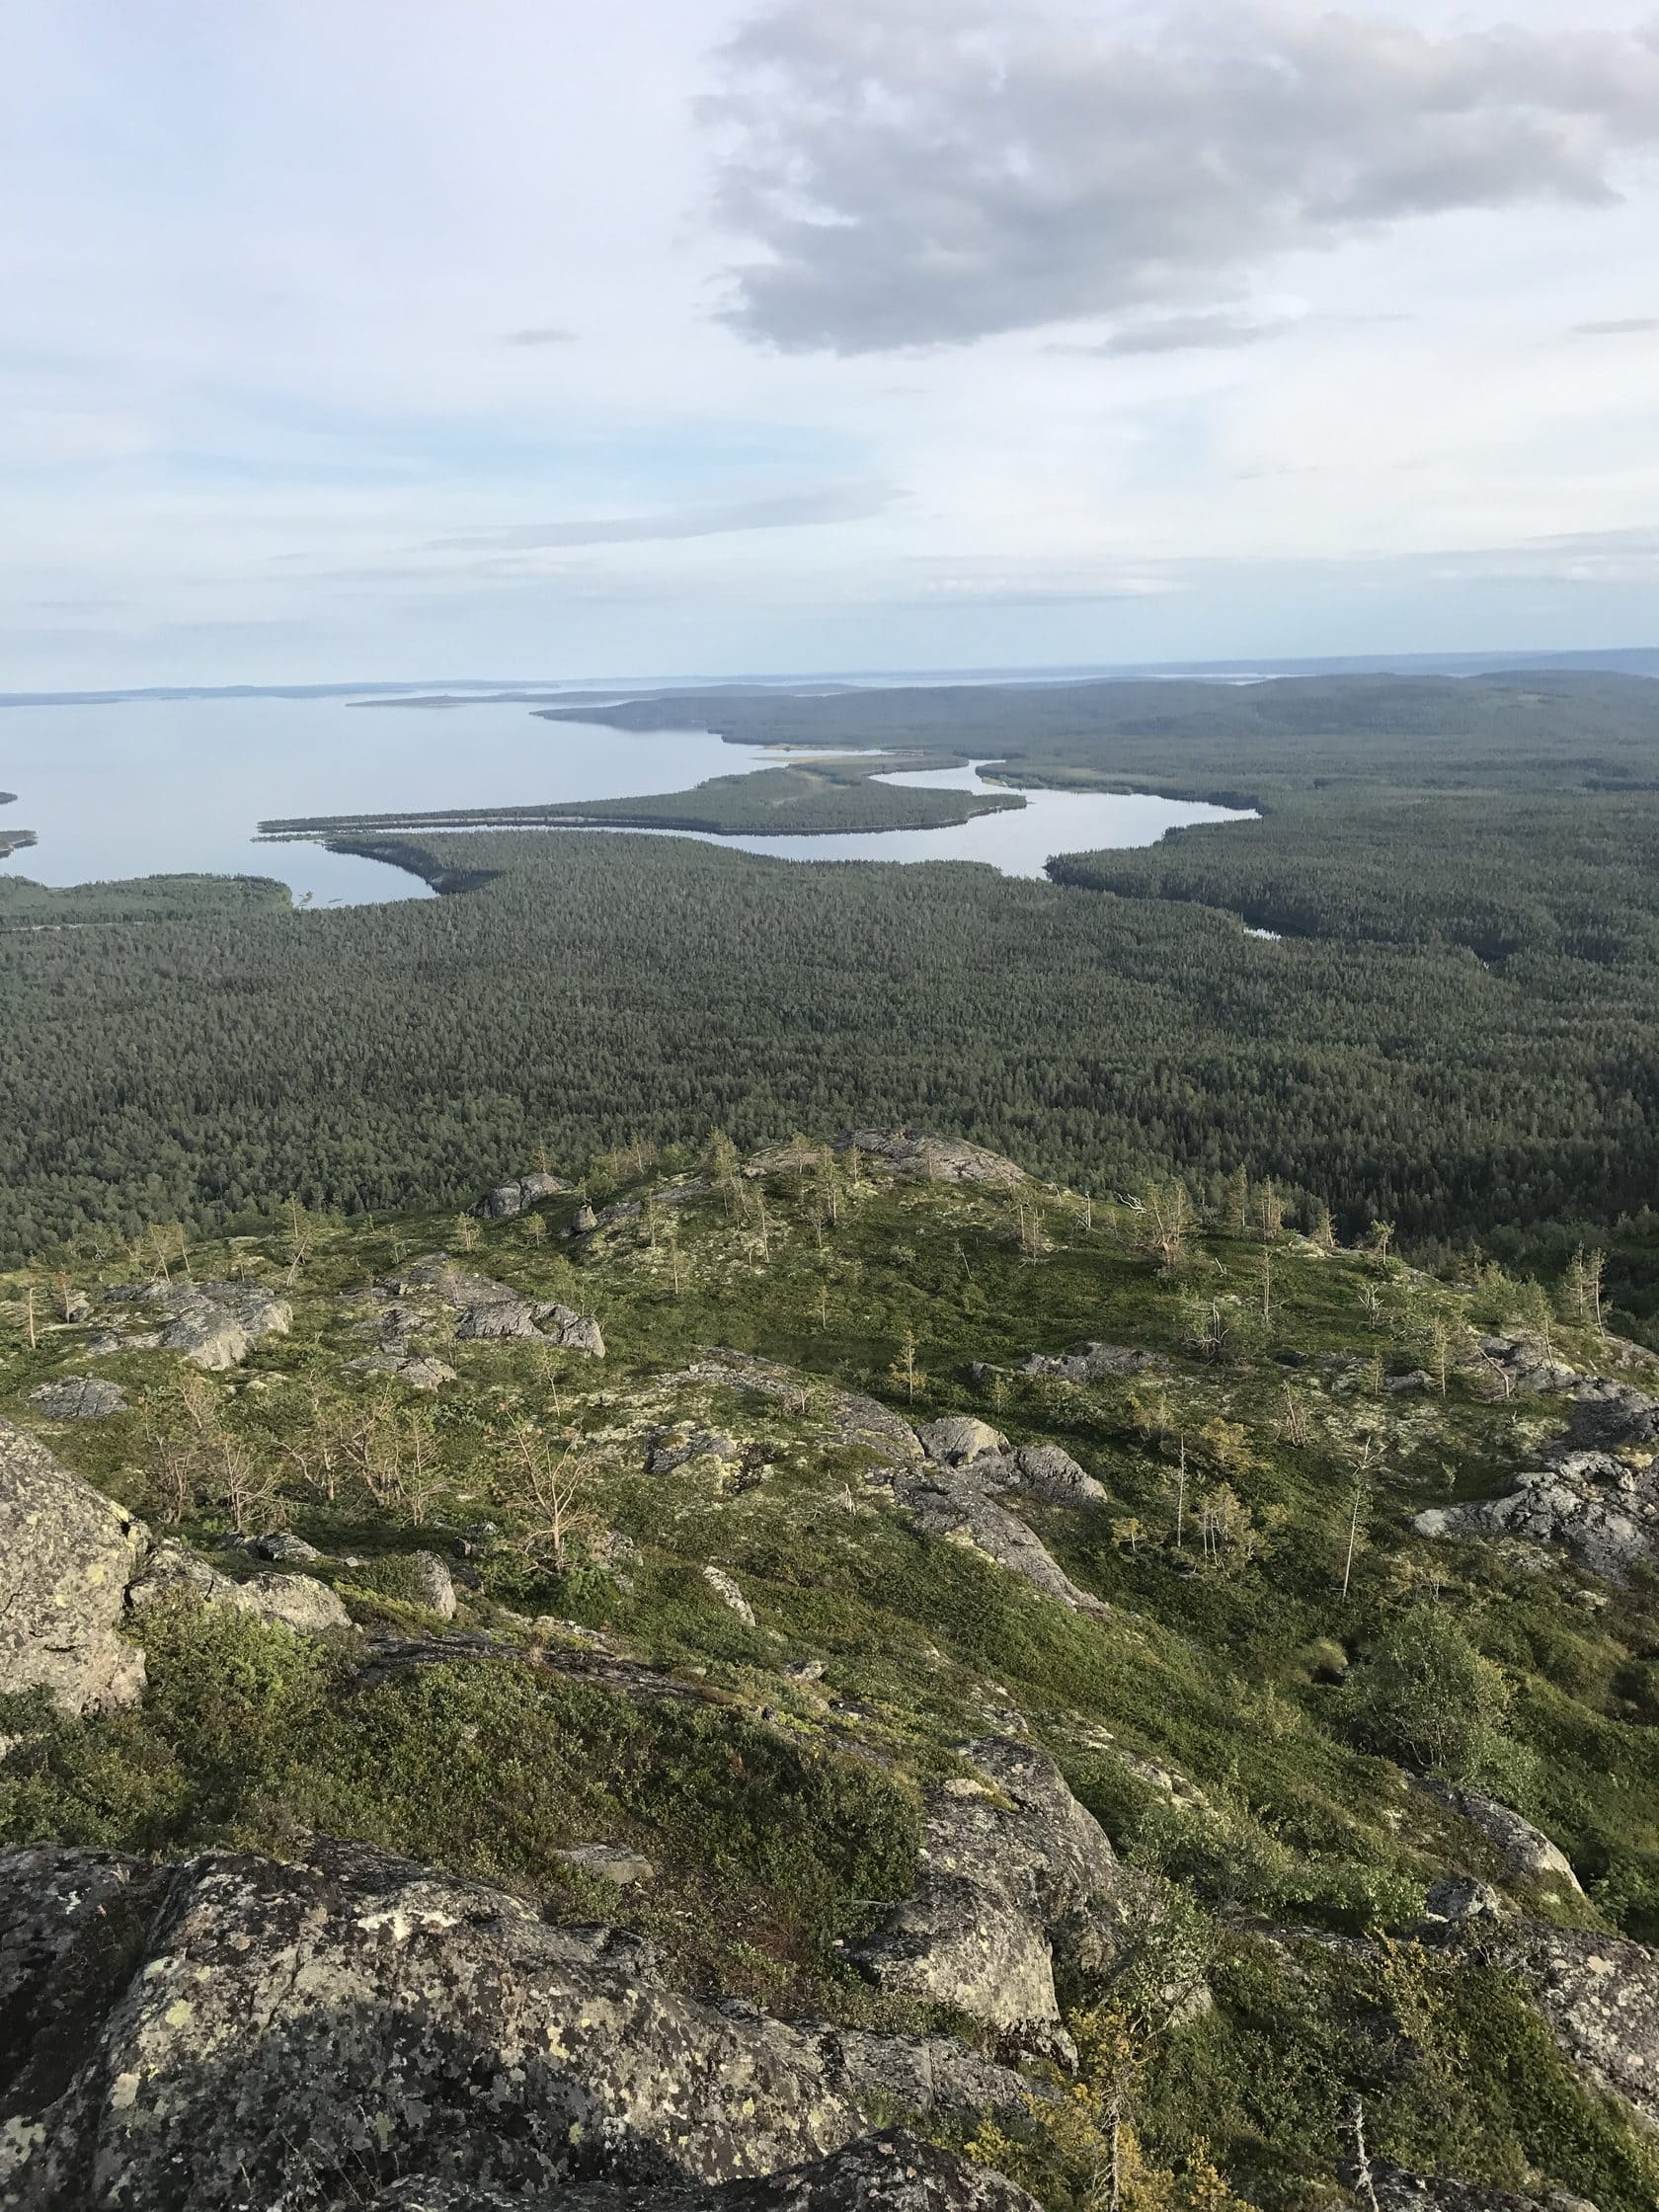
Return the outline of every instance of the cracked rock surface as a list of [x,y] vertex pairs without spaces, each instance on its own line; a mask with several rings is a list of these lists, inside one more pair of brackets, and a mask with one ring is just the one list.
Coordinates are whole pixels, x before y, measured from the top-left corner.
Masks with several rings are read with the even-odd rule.
[[[857,2099],[882,2084],[926,2093],[931,2052],[923,2040],[840,2034],[680,1995],[662,1980],[649,1946],[613,1927],[555,1927],[518,1899],[360,1846],[319,1841],[295,1863],[216,1851],[162,1868],[114,1854],[51,1847],[0,1853],[0,2201],[19,2212],[57,2212],[70,2205],[135,2212],[243,2212],[250,2206],[311,2212],[341,2200],[430,2208],[527,2203],[601,2183],[628,2190],[628,2204],[680,2201],[811,2209],[853,2203],[1010,2212],[1027,2201],[1005,2183],[941,2154],[890,2150],[867,2134]],[[1016,2101],[1017,2079],[965,2055],[972,2094],[981,2104]]]

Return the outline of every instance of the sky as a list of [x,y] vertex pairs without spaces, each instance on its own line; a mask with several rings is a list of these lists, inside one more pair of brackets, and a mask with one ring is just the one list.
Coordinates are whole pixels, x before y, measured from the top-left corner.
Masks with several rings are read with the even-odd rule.
[[10,0],[0,113],[0,690],[176,683],[685,675],[1604,647],[1659,642],[1659,0],[1141,5],[1120,0]]

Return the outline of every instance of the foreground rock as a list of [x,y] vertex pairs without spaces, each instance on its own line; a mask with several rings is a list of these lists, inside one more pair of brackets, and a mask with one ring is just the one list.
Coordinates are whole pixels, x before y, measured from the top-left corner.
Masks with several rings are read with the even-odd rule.
[[375,2212],[1037,2212],[1033,2199],[995,2172],[959,2154],[893,2130],[860,2139],[827,2158],[766,2177],[701,2189],[677,2183],[620,2191],[603,2183],[530,2197],[444,2183],[399,2183],[373,2200]]
[[1659,1954],[1630,1939],[1597,1932],[1563,1929],[1515,1915],[1489,1887],[1463,1876],[1437,1885],[1429,1894],[1430,1917],[1425,1939],[1496,1964],[1523,1981],[1567,2061],[1601,2090],[1627,2102],[1646,2122],[1659,2126]]
[[569,1193],[574,1186],[566,1180],[546,1172],[531,1172],[498,1186],[481,1198],[471,1211],[479,1218],[492,1221],[512,1220],[535,1205],[553,1197]]
[[47,1418],[58,1421],[109,1418],[124,1410],[126,1405],[124,1390],[118,1383],[98,1378],[74,1377],[40,1385],[30,1394],[29,1402]]
[[1350,2160],[1339,2171],[1339,2178],[1354,2192],[1361,2207],[1376,2206],[1378,2212],[1596,2212],[1596,2208],[1580,2200],[1553,2195],[1546,2205],[1539,2199],[1443,2176],[1431,2176],[1413,2172],[1381,2160],[1368,2160],[1364,2167]]
[[1566,1435],[1542,1454],[1540,1464],[1517,1475],[1499,1497],[1419,1513],[1411,1524],[1417,1534],[1430,1538],[1506,1537],[1564,1545],[1588,1571],[1622,1583],[1634,1568],[1659,1562],[1659,1463],[1649,1462],[1659,1437],[1659,1402],[1626,1384],[1594,1378],[1578,1385]]
[[152,1284],[112,1291],[106,1296],[119,1301],[144,1303],[159,1306],[170,1318],[158,1337],[161,1348],[178,1352],[207,1372],[222,1372],[241,1364],[255,1343],[271,1334],[286,1334],[292,1326],[292,1309],[287,1302],[263,1289],[243,1283],[222,1282]]
[[69,1712],[101,1711],[135,1703],[145,1681],[143,1653],[119,1635],[126,1587],[150,1545],[142,1524],[64,1468],[41,1444],[0,1419],[0,1693],[46,1689]]
[[[252,2206],[310,2212],[345,2201],[429,2208],[581,2201],[580,2184],[607,2181],[650,2203],[661,2188],[720,2189],[719,2203],[805,2208],[849,2203],[1010,2212],[1025,2201],[1003,2184],[864,2136],[859,2097],[930,2095],[931,2108],[964,2112],[1018,2100],[1017,2081],[965,2052],[962,2082],[943,2061],[940,2094],[929,2092],[935,2043],[786,2025],[742,2006],[701,2003],[667,1986],[647,1944],[611,1927],[553,1927],[522,1901],[358,1846],[318,1842],[297,1864],[214,1852],[168,1868],[96,1851],[48,1848],[0,1853],[0,2201],[18,2212],[119,2206],[122,2212],[241,2212]],[[724,2188],[767,2176],[770,2195]],[[842,2165],[815,2173],[815,2163],[851,2153]],[[916,2193],[929,2174],[946,2195]]]
[[965,1755],[986,1779],[948,1780],[929,1793],[924,1816],[922,1867],[912,1896],[894,1910],[876,1933],[849,1955],[884,1990],[954,2007],[1039,2047],[1065,2048],[1054,1979],[1055,1946],[1077,1939],[1093,1906],[1109,1898],[1119,1882],[1119,1865],[1103,1830],[1075,1799],[1048,1755],[1013,1738],[987,1738],[967,1745]]

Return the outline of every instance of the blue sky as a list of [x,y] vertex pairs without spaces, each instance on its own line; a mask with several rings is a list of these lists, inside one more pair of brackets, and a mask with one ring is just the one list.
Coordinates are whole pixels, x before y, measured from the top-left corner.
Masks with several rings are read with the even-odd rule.
[[542,0],[13,0],[0,104],[0,690],[167,682],[1013,665],[1653,643],[1659,544],[1659,23],[1651,6],[1543,4],[1164,7],[1120,0],[628,0],[604,12]]

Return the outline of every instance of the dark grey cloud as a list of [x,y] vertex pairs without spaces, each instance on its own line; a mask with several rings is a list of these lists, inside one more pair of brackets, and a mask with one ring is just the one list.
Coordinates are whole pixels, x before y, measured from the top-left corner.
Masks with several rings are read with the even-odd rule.
[[1637,335],[1659,331],[1659,316],[1632,317],[1586,321],[1572,326],[1572,335],[1586,337]]
[[896,496],[892,487],[873,483],[840,483],[743,501],[704,505],[672,512],[517,525],[452,535],[429,541],[429,550],[511,551],[698,538],[731,533],[865,519],[890,508]]
[[576,335],[572,330],[558,326],[536,326],[515,330],[506,334],[504,343],[520,348],[539,348],[565,345],[573,342]]
[[1266,258],[1434,213],[1556,201],[1592,207],[1613,201],[1621,155],[1659,146],[1659,31],[1454,32],[1436,38],[1395,21],[1247,0],[1170,15],[1146,35],[1128,35],[1076,0],[773,0],[724,50],[724,89],[703,111],[724,141],[716,203],[723,223],[760,249],[734,271],[726,318],[744,333],[787,349],[856,353],[953,343],[1083,317],[1211,311],[1232,299]]

